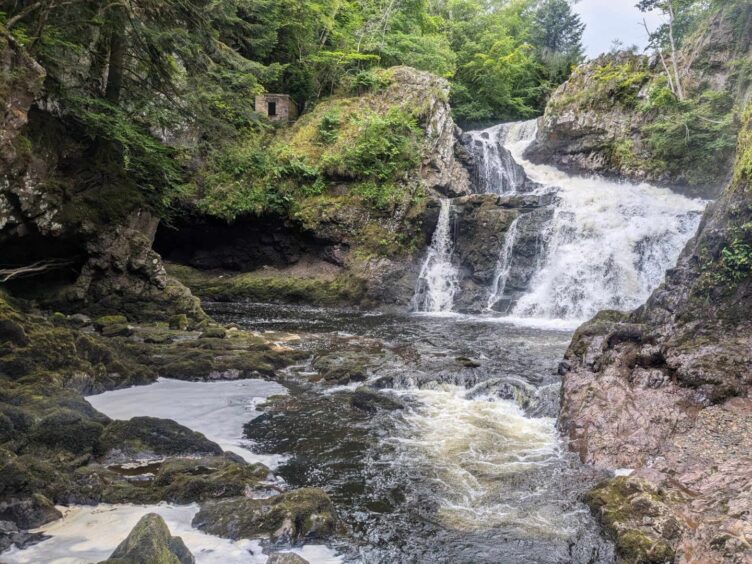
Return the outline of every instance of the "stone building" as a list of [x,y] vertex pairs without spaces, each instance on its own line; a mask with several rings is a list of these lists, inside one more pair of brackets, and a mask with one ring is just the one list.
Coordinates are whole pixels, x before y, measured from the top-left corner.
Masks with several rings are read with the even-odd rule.
[[295,104],[291,99],[289,95],[267,93],[256,96],[255,101],[255,111],[266,116],[273,122],[289,122],[297,119],[297,108]]

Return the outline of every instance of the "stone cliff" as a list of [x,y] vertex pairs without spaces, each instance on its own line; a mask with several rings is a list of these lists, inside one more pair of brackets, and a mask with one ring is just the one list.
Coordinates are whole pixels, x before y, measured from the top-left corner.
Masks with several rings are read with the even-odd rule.
[[734,113],[734,101],[748,98],[749,79],[743,62],[752,55],[752,11],[748,3],[735,1],[722,5],[695,36],[689,38],[678,54],[679,67],[687,70],[683,82],[688,94],[687,101],[677,101],[666,94],[668,90],[662,66],[658,58],[623,52],[604,55],[578,68],[568,82],[559,87],[553,95],[541,120],[537,140],[528,151],[528,156],[534,161],[544,161],[578,173],[598,173],[663,184],[706,197],[716,197],[726,183],[733,161],[733,142],[738,123]]
[[562,365],[563,388],[560,424],[583,461],[608,469],[630,469],[629,476],[616,478],[592,491],[588,501],[610,531],[627,561],[661,562],[675,558],[682,562],[747,562],[752,556],[752,476],[749,472],[752,448],[752,227],[752,114],[748,109],[740,136],[733,179],[718,202],[708,208],[697,236],[688,244],[675,268],[668,272],[664,284],[655,291],[645,306],[629,314],[603,312],[578,330]]

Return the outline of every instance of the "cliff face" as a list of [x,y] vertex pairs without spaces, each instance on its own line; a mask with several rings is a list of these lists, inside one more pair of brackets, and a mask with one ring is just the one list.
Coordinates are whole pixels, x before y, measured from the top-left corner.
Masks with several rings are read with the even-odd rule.
[[733,140],[735,136],[734,99],[745,99],[749,83],[742,62],[752,56],[752,8],[747,3],[734,1],[723,5],[694,36],[688,39],[678,55],[685,90],[688,94],[686,103],[668,97],[665,76],[660,59],[624,52],[603,56],[577,69],[571,78],[554,93],[541,120],[537,139],[527,153],[532,160],[544,161],[578,173],[597,173],[668,185],[705,197],[716,197],[725,185],[733,162]]
[[[169,260],[201,270],[228,270],[237,273],[221,291],[214,283],[211,295],[225,299],[246,298],[326,304],[406,305],[412,296],[422,253],[429,242],[438,216],[437,198],[468,195],[472,192],[469,174],[462,160],[469,159],[457,142],[460,133],[451,116],[448,81],[432,74],[407,67],[396,67],[375,73],[377,84],[362,91],[344,92],[322,101],[287,128],[281,129],[268,139],[269,154],[278,167],[304,169],[308,177],[289,186],[286,205],[264,210],[245,209],[239,200],[233,210],[243,212],[231,218],[224,203],[247,190],[255,178],[243,178],[235,185],[227,183],[210,186],[209,190],[197,190],[185,204],[191,213],[175,222],[176,231],[161,230],[156,243]],[[207,292],[212,274],[177,268],[173,271],[200,294]],[[282,189],[278,178],[257,188],[265,195]],[[232,233],[232,238],[222,240],[211,233]],[[196,226],[202,226],[204,236],[197,236]]]
[[[53,102],[45,98],[44,85],[45,71],[15,43],[4,37],[0,39],[0,110],[3,114],[3,124],[0,128],[0,250],[5,268],[22,270],[33,265],[49,271],[39,288],[44,291],[44,298],[60,309],[85,308],[96,315],[126,311],[135,319],[161,317],[177,312],[199,319],[205,317],[198,303],[186,288],[166,274],[159,256],[151,250],[158,220],[139,197],[136,187],[110,184],[104,173],[98,178],[88,178],[78,165],[95,157],[85,152],[73,133],[66,130],[64,116],[56,115]],[[9,277],[8,286],[23,293],[34,286],[20,272]],[[90,189],[90,182],[97,183],[97,188]]]
[[577,331],[561,368],[564,375],[560,424],[583,461],[610,469],[635,469],[631,477],[615,479],[592,492],[589,501],[613,535],[623,553],[640,561],[663,561],[670,556],[686,562],[745,562],[752,558],[752,475],[749,470],[752,450],[752,197],[752,113],[748,109],[739,141],[734,177],[718,202],[708,209],[698,233],[646,305],[629,315],[605,311]]

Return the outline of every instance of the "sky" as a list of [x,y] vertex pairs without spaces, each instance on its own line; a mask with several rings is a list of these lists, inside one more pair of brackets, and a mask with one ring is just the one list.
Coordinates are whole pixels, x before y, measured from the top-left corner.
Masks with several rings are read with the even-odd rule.
[[589,58],[595,57],[601,53],[609,51],[613,40],[619,38],[626,48],[634,44],[638,45],[641,49],[645,47],[647,40],[646,32],[642,24],[643,17],[647,17],[648,25],[652,31],[662,22],[660,16],[656,14],[642,14],[635,6],[638,0],[581,0],[575,5],[575,9],[581,16],[583,21],[587,26],[583,38],[583,43],[586,49],[586,53]]

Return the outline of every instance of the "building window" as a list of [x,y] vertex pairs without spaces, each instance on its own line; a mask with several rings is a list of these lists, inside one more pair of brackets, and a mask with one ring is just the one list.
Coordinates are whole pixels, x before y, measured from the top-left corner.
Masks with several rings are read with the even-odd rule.
[[277,116],[277,106],[276,102],[268,102],[268,116]]

